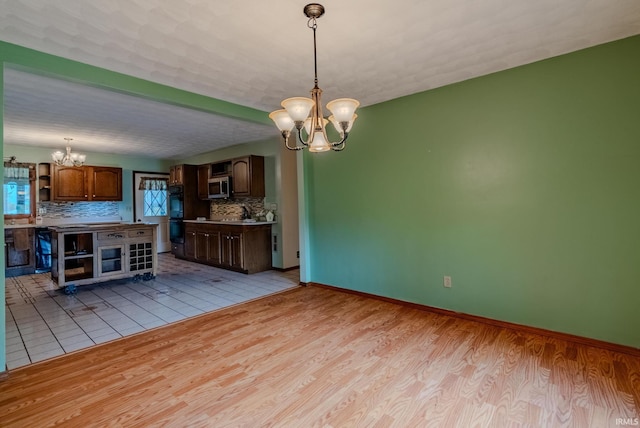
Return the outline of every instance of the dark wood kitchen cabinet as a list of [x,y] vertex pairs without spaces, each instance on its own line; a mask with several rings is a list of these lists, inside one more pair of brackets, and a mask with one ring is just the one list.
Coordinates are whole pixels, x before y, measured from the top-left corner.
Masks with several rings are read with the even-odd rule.
[[52,201],[87,201],[89,192],[87,187],[88,181],[85,167],[76,167],[60,166],[53,164],[52,196],[51,197]]
[[205,234],[205,238],[204,245],[207,251],[207,255],[206,259],[209,263],[213,263],[215,265],[219,264],[221,259],[221,242],[220,233],[216,231],[212,231]]
[[203,224],[196,227],[187,225],[185,235],[185,257],[202,263],[221,265],[221,249],[220,232],[215,229],[214,225],[208,224]]
[[54,164],[52,169],[51,198],[52,201],[122,201],[122,169],[114,167],[90,166],[73,167],[65,166],[59,166]]
[[35,250],[34,227],[25,228],[5,229],[5,276],[8,277],[30,274],[35,272]]
[[271,269],[271,252],[270,248],[271,230],[271,225],[232,225],[201,222],[186,222],[185,251],[185,258],[197,262],[245,273],[253,273]]
[[188,259],[196,260],[196,230],[187,226],[185,231],[184,242],[184,257]]
[[264,157],[252,155],[241,157],[198,166],[197,178],[198,197],[203,200],[209,199],[208,191],[209,191],[208,181],[210,177],[231,176],[231,197],[265,197]]
[[184,176],[185,170],[184,165],[174,165],[170,167],[169,175],[170,173],[169,181],[169,185],[185,185],[185,180]]
[[91,175],[89,182],[90,200],[97,201],[122,201],[122,169],[120,168],[92,166],[88,168]]
[[197,186],[198,198],[202,200],[208,200],[208,181],[210,177],[210,173],[211,169],[210,164],[206,164],[197,166]]
[[185,244],[183,243],[172,243],[171,246],[171,254],[172,254],[177,258],[185,258]]
[[199,261],[216,265],[220,264],[221,258],[220,232],[217,231],[212,228],[205,228],[207,229],[196,232],[196,252],[195,257],[197,261]]
[[[171,219],[177,222],[181,225],[181,220],[194,220],[199,217],[210,218],[210,204],[208,200],[201,199],[198,195],[198,166],[186,164],[172,166],[170,170],[170,179],[169,184],[177,192],[169,197],[176,198],[181,206],[182,216],[176,215]],[[184,244],[182,237],[183,230],[180,225],[180,230],[176,239],[172,240],[172,254],[179,258],[184,258],[193,259],[193,255],[195,250],[195,242],[188,242],[192,238],[187,234],[184,235]]]
[[251,155],[249,156],[232,159],[232,192],[234,197],[265,197],[264,163],[264,157],[260,156]]
[[222,267],[234,270],[241,270],[245,268],[244,257],[244,247],[243,243],[244,239],[244,233],[228,231],[222,234],[222,257],[220,263]]

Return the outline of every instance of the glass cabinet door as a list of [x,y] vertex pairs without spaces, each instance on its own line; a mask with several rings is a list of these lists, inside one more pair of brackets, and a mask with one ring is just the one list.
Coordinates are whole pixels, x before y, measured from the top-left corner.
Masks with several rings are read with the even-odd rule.
[[124,256],[124,245],[114,245],[112,246],[102,246],[98,248],[98,260],[99,276],[124,273],[125,269]]

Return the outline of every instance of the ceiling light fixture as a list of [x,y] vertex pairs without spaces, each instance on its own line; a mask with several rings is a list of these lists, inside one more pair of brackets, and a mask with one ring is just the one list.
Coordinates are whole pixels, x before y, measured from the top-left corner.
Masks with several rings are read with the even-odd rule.
[[63,139],[67,142],[66,145],[66,154],[59,150],[52,153],[52,158],[55,163],[60,166],[82,166],[86,159],[86,155],[78,153],[72,153],[71,150],[70,143],[73,139],[68,137]]
[[[280,130],[286,146],[289,150],[301,150],[308,146],[310,152],[322,152],[330,150],[339,151],[343,150],[353,123],[357,117],[355,111],[360,104],[357,100],[348,98],[340,98],[327,103],[327,108],[332,114],[328,119],[324,119],[321,101],[322,90],[318,87],[317,66],[316,31],[317,26],[316,19],[322,16],[325,11],[324,7],[316,2],[304,6],[304,13],[309,19],[307,25],[313,32],[315,87],[311,91],[311,98],[295,97],[286,99],[280,104],[285,108],[268,114]],[[342,138],[338,142],[330,143],[324,127],[330,120]],[[297,131],[297,138],[303,145],[291,147],[289,143],[289,138],[294,125]],[[303,139],[302,132],[303,127],[307,135],[307,140]]]

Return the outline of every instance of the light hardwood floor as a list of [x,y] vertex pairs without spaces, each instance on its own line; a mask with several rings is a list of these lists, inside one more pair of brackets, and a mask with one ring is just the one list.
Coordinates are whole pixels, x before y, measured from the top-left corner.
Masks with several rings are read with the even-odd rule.
[[637,357],[400,306],[391,303],[316,287],[304,287],[191,319],[12,371],[0,384],[0,427],[38,427],[58,424],[68,426],[184,427],[269,426],[302,427],[324,426],[409,427],[615,427],[639,417],[640,401],[640,361]]

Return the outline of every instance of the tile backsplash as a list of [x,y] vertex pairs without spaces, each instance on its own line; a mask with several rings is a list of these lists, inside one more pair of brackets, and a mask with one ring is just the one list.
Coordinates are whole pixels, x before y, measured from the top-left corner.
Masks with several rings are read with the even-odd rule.
[[237,198],[233,200],[225,200],[223,199],[212,201],[210,205],[210,218],[215,220],[224,219],[241,218],[242,214],[242,205],[246,206],[253,218],[264,216],[266,212],[263,198]]
[[[44,208],[46,212],[39,214],[43,219],[45,223],[76,219],[95,219],[96,223],[103,219],[111,221],[115,218],[119,218],[120,215],[118,202],[65,202],[61,203],[51,202],[39,202],[37,208],[36,212],[40,212],[40,208]],[[231,200],[225,200],[223,199],[211,201],[210,208],[210,219],[240,219],[242,215],[242,205],[246,206],[253,218],[259,218],[263,219],[270,204],[265,207],[265,203],[263,198],[238,198]]]
[[40,212],[41,207],[47,211],[39,215],[48,220],[59,220],[79,218],[94,218],[98,221],[105,216],[111,218],[120,216],[118,202],[67,202],[63,203],[49,202],[39,202],[36,212]]

